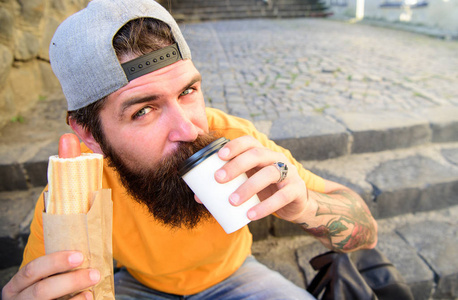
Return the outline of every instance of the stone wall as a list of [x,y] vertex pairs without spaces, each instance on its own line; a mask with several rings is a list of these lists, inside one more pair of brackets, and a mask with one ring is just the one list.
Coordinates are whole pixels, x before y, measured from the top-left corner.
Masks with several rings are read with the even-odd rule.
[[25,117],[26,112],[37,102],[44,99],[50,94],[60,89],[59,83],[52,72],[49,62],[48,47],[51,39],[57,27],[65,18],[86,6],[89,0],[0,0],[0,127],[21,116]]

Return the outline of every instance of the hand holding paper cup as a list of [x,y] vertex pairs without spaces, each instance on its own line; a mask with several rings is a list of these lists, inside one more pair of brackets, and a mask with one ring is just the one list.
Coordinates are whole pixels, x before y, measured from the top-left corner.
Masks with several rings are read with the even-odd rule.
[[229,182],[222,184],[217,182],[214,177],[215,172],[228,162],[220,159],[217,154],[218,150],[222,148],[229,140],[223,137],[216,140],[197,152],[185,161],[179,170],[179,174],[213,216],[228,234],[240,229],[251,221],[247,216],[248,210],[260,202],[259,198],[255,195],[247,201],[238,206],[233,206],[229,201],[229,196],[242,184],[247,180],[247,174],[242,174]]

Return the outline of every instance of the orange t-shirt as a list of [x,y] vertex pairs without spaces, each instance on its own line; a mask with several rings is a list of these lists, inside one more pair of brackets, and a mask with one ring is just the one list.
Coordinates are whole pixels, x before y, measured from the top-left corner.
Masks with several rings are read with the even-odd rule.
[[[163,292],[181,295],[188,295],[200,292],[223,280],[236,271],[251,252],[252,237],[247,226],[231,234],[226,234],[214,219],[202,223],[192,230],[184,229],[170,229],[157,222],[142,205],[131,199],[119,181],[115,172],[104,162],[103,187],[112,189],[113,212],[113,255],[118,264],[127,268],[131,275],[144,285]],[[306,170],[291,156],[290,152],[276,145],[263,134],[257,131],[249,121],[228,115],[216,109],[207,108],[207,114],[210,130],[219,132],[229,139],[233,139],[245,135],[252,135],[265,146],[276,151],[283,152],[298,169],[301,176],[309,189],[324,192],[324,180]],[[45,254],[42,223],[43,195],[41,195],[35,209],[35,214],[31,226],[31,232],[24,253],[22,266],[34,259]],[[91,152],[83,143],[81,152]]]

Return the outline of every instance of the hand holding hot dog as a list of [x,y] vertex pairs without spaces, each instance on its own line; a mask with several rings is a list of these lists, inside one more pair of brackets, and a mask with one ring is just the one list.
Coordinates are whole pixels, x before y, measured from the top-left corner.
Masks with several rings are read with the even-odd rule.
[[[96,284],[100,279],[100,275],[98,271],[94,269],[80,269],[75,271],[67,272],[81,265],[83,261],[83,257],[81,253],[74,251],[63,251],[50,254],[37,258],[22,268],[17,273],[2,290],[2,299],[6,300],[15,299],[55,299],[90,287]],[[83,291],[71,299],[93,299],[93,294],[89,291]]]
[[[92,269],[80,269],[72,271],[83,263],[84,258],[81,252],[73,251],[60,251],[40,257],[32,261],[19,270],[18,272],[5,286],[2,291],[2,299],[53,299],[77,292],[88,288],[98,283],[100,279],[100,274],[98,270]],[[64,134],[59,141],[59,158],[73,159],[81,155],[79,140],[74,134]],[[72,299],[92,299],[94,295],[89,291],[84,291],[74,296]]]

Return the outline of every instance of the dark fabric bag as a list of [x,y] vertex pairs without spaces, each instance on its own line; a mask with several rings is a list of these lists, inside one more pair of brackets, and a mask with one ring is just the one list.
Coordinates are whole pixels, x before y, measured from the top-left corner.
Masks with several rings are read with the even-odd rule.
[[313,258],[310,263],[314,269],[318,271],[307,289],[312,295],[321,300],[390,300],[413,300],[414,298],[409,287],[399,272],[387,258],[377,249],[361,250],[348,254],[342,253],[338,253],[331,251],[320,255]]

